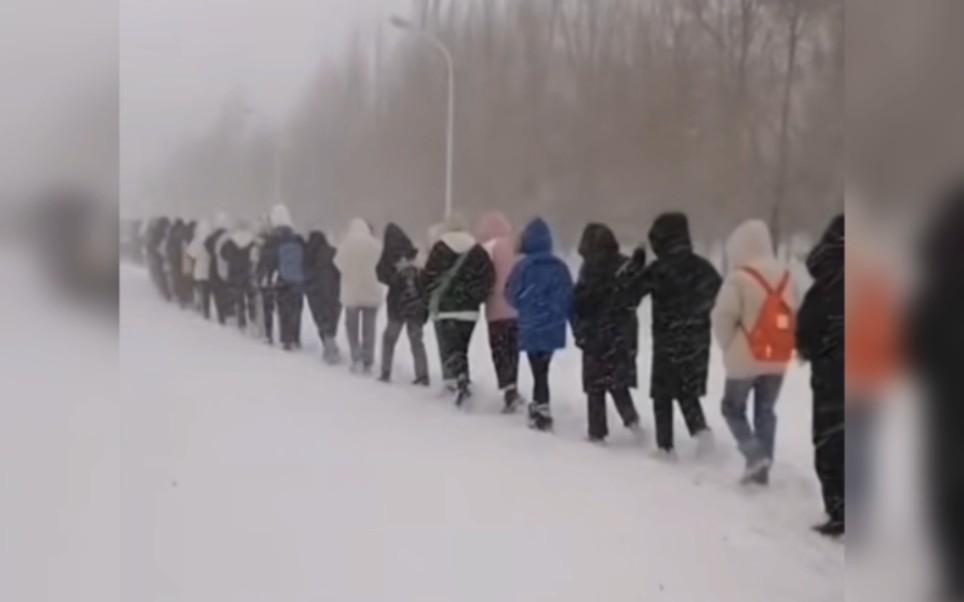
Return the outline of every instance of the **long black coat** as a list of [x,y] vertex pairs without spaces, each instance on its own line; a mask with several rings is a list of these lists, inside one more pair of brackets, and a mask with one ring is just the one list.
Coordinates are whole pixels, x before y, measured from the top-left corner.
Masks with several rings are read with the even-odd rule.
[[960,356],[964,347],[964,221],[964,186],[949,195],[926,236],[921,274],[923,278],[911,315],[909,339],[910,355],[923,385],[923,409],[926,431],[929,513],[933,522],[934,534],[954,600],[964,595],[964,516],[960,513],[964,505],[964,401],[964,373]]
[[488,253],[465,232],[454,232],[444,235],[431,251],[422,274],[423,286],[429,298],[431,308],[439,319],[446,319],[447,315],[457,315],[477,314],[483,302],[488,298],[494,285],[495,275],[494,268]]
[[337,332],[337,326],[342,308],[340,300],[341,288],[341,274],[333,261],[338,250],[330,244],[322,231],[311,231],[306,244],[304,259],[305,291],[313,318],[320,332],[326,336],[334,336]]
[[204,247],[210,257],[209,280],[213,286],[222,282],[218,265],[221,260],[217,252],[217,247],[221,237],[227,234],[226,228],[218,228],[207,237],[204,242]]
[[395,322],[408,322],[415,321],[424,324],[428,318],[428,301],[421,273],[414,262],[419,251],[408,236],[397,224],[391,223],[386,226],[382,254],[376,267],[376,274],[379,281],[388,287],[387,298],[387,308],[389,319]]
[[703,397],[706,393],[711,345],[711,314],[722,280],[715,268],[705,259],[693,252],[687,217],[680,213],[666,213],[657,218],[649,234],[649,241],[658,259],[637,275],[631,285],[634,293],[641,298],[647,295],[652,295],[652,329],[653,351],[650,394],[653,399],[679,399]]
[[838,216],[830,225],[807,259],[807,267],[815,281],[806,294],[797,318],[797,344],[799,356],[811,363],[811,387],[814,395],[813,436],[815,441],[820,441],[828,432],[841,427],[844,414],[845,382],[844,374],[845,362],[845,327],[844,323],[845,301],[844,270],[844,216]]
[[637,311],[640,301],[630,285],[638,272],[646,267],[645,251],[638,251],[632,260],[620,254],[618,244],[611,230],[603,224],[589,224],[584,232],[578,249],[583,261],[573,295],[572,327],[577,346],[583,351],[583,385],[585,393],[596,393],[637,387],[637,361],[639,329]]

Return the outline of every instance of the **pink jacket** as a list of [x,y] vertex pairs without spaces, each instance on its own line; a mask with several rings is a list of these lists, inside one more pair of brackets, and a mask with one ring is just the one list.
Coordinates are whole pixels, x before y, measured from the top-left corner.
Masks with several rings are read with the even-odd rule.
[[477,238],[488,252],[495,268],[495,282],[492,293],[486,303],[486,317],[489,322],[517,318],[517,312],[509,304],[505,298],[505,290],[508,279],[515,265],[517,258],[516,246],[511,223],[502,213],[494,212],[485,216],[480,225]]

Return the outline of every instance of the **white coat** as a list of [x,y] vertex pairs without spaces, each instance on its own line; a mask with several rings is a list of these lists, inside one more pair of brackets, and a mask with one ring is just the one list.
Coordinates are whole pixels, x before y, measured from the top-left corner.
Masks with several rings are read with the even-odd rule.
[[[742,223],[731,235],[726,246],[726,258],[729,269],[717,298],[712,317],[714,334],[724,353],[724,363],[728,379],[744,379],[764,375],[785,373],[787,365],[783,363],[757,361],[751,352],[747,335],[756,325],[767,297],[767,293],[760,283],[744,271],[743,267],[750,267],[759,272],[772,287],[776,288],[785,274],[790,273],[787,266],[774,256],[771,234],[766,224],[758,219]],[[798,306],[798,297],[791,273],[790,279],[783,298],[795,313]]]
[[197,225],[194,236],[185,251],[188,256],[194,261],[193,274],[193,279],[198,282],[205,282],[209,279],[211,259],[204,246],[204,242],[212,232],[211,228],[207,221],[202,220]]
[[341,287],[341,303],[346,307],[376,308],[380,306],[383,296],[383,290],[377,279],[376,267],[382,253],[382,243],[372,234],[368,225],[362,219],[355,219],[350,222],[348,232],[338,248],[334,261],[342,276]]

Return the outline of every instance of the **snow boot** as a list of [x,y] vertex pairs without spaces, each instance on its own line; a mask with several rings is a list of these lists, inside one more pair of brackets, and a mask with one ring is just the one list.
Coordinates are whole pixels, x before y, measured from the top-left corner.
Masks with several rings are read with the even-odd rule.
[[504,394],[504,405],[502,413],[507,415],[516,413],[519,407],[523,403],[523,399],[519,394],[515,386],[505,389]]
[[845,524],[843,520],[831,518],[826,522],[813,527],[814,531],[824,536],[835,539],[842,537],[845,532]]
[[553,420],[551,416],[549,404],[545,404],[531,403],[528,407],[528,424],[531,429],[544,432],[551,432],[553,428]]
[[696,454],[698,458],[706,458],[712,455],[716,448],[714,435],[709,429],[705,429],[694,435],[697,442],[697,450]]
[[741,484],[745,485],[752,484],[765,484],[760,482],[761,477],[767,474],[771,464],[770,458],[762,457],[747,464],[746,470],[741,478]]
[[428,376],[423,376],[421,377],[417,377],[412,383],[413,386],[430,387],[430,380]]
[[641,445],[645,444],[646,440],[646,436],[645,432],[639,422],[635,422],[627,427],[631,434],[637,444]]
[[460,378],[457,385],[455,404],[457,408],[463,408],[468,400],[471,396],[471,392],[468,381],[468,379]]
[[383,383],[387,383],[385,384],[391,383],[391,377],[390,375],[386,373],[382,373],[378,378],[378,382]]

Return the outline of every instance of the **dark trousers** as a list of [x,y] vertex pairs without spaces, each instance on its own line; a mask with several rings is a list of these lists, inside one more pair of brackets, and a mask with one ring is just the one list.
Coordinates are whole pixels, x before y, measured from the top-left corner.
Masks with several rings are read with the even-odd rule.
[[[597,440],[602,440],[609,436],[606,400],[607,391],[600,391],[588,393],[588,422],[589,438]],[[631,427],[638,424],[640,420],[630,391],[627,387],[608,391],[612,398],[616,408],[626,427]]]
[[[669,451],[674,449],[674,400],[670,398],[654,399],[654,409],[657,445],[660,449]],[[700,398],[685,398],[678,401],[690,435],[695,435],[707,429],[707,425]]]
[[214,303],[218,321],[222,325],[226,324],[227,318],[232,314],[229,297],[229,292],[227,284],[219,279],[212,279],[210,282],[211,293]]
[[831,520],[843,522],[845,518],[845,429],[844,422],[842,418],[834,424],[828,424],[815,435],[815,455],[814,459],[816,472],[820,483],[825,510]]
[[394,355],[394,350],[403,328],[406,328],[413,356],[416,380],[428,380],[428,363],[423,338],[423,326],[421,322],[412,320],[407,322],[395,321],[390,320],[384,332],[382,346],[382,360],[381,375],[386,380],[391,377]]
[[300,345],[301,318],[302,314],[304,297],[302,287],[294,284],[281,284],[276,288],[280,327],[280,339],[283,345],[291,345],[296,346]]
[[236,317],[239,328],[246,329],[252,300],[251,296],[251,292],[248,287],[241,285],[229,285],[228,292],[229,304],[233,313]]
[[489,340],[492,357],[497,377],[499,389],[504,390],[517,387],[519,357],[518,338],[518,322],[514,319],[492,321],[488,323]]
[[435,324],[439,344],[444,376],[446,380],[454,380],[464,385],[469,382],[469,374],[468,351],[471,340],[476,324],[472,321],[452,320],[439,320]]
[[345,307],[346,329],[352,364],[361,366],[367,371],[374,365],[377,311],[375,307]]
[[265,336],[268,341],[273,343],[274,337],[274,329],[276,302],[276,289],[269,287],[264,287],[261,292],[263,313],[264,327]]
[[196,289],[196,299],[199,305],[200,312],[206,319],[210,319],[211,313],[210,309],[211,301],[211,294],[209,284],[207,281],[199,281],[195,283]]
[[550,401],[549,372],[553,355],[551,351],[542,353],[529,353],[528,356],[529,361],[534,383],[533,388],[533,402],[538,405],[548,405]]

